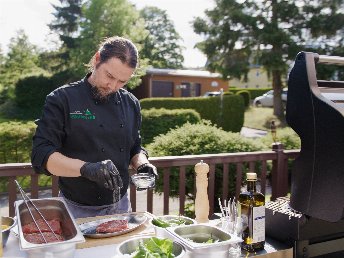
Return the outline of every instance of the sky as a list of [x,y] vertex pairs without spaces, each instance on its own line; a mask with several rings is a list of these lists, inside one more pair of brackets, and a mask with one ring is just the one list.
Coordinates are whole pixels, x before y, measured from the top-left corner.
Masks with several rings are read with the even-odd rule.
[[[7,53],[9,43],[11,38],[14,37],[19,29],[23,29],[28,36],[30,42],[44,49],[53,49],[57,45],[51,42],[56,41],[56,37],[50,33],[47,25],[53,18],[52,12],[54,10],[51,4],[59,4],[59,0],[0,0],[0,45],[3,52]],[[173,22],[177,31],[183,40],[183,46],[187,48],[183,51],[184,59],[184,66],[190,68],[203,67],[207,59],[201,52],[194,48],[195,43],[202,41],[202,37],[194,33],[190,23],[196,17],[205,17],[204,10],[213,8],[214,4],[213,0],[128,0],[133,3],[139,10],[145,6],[154,6],[167,11],[167,15]]]

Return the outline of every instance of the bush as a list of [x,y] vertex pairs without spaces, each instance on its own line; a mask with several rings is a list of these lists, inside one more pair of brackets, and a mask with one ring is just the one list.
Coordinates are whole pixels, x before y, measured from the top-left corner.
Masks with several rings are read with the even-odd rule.
[[182,108],[185,109],[192,109],[198,112],[202,119],[210,120],[214,124],[216,124],[224,130],[226,131],[239,132],[243,126],[245,109],[244,102],[242,97],[236,95],[224,94],[222,98],[220,97],[214,97],[204,98],[200,97],[188,98],[156,98],[142,99],[140,102],[143,109],[155,108],[178,109]]
[[[294,132],[292,128],[288,127],[284,128],[277,128],[277,129],[276,133],[277,141],[282,143],[284,147],[285,150],[289,150],[300,149],[301,147],[301,141],[298,135]],[[268,149],[271,149],[271,146],[273,142],[271,134],[271,132],[268,133],[268,134],[261,139]]]
[[28,117],[37,117],[40,113],[44,103],[46,97],[54,88],[53,82],[50,77],[42,74],[40,75],[35,75],[26,77],[19,79],[15,86],[15,102],[19,108],[23,109],[29,112]]
[[175,128],[184,124],[187,122],[194,123],[198,123],[201,119],[199,114],[195,111],[191,109],[178,109],[168,110],[163,108],[159,109],[151,108],[153,109],[143,109],[141,113],[142,113],[142,126],[141,131],[142,141],[144,145],[148,144],[152,142],[154,137],[166,133],[171,129]]
[[[198,124],[193,124],[187,123],[176,129],[170,130],[167,134],[158,136],[154,138],[154,142],[148,145],[147,148],[151,156],[175,156],[186,155],[209,154],[258,151],[264,149],[260,142],[241,137],[239,133],[233,133],[224,131],[214,126],[208,121],[203,121]],[[186,193],[192,200],[194,191],[194,166],[188,166],[186,169]],[[179,173],[176,167],[175,169],[171,169],[170,178],[170,196],[177,196],[179,192]],[[222,165],[217,165],[216,168],[215,179],[216,191],[215,196],[220,196],[222,189]],[[230,174],[228,182],[231,194],[235,191],[235,172]],[[155,189],[158,192],[162,192],[162,176],[160,176]],[[236,168],[230,167],[232,172]]]
[[250,96],[250,92],[246,90],[243,90],[236,92],[236,94],[242,96],[244,100],[245,107],[248,108],[250,104],[251,97]]
[[17,163],[30,162],[30,158],[32,143],[32,138],[35,131],[36,125],[32,122],[23,123],[19,122],[5,122],[0,124],[0,163]]
[[[257,97],[262,95],[272,89],[273,88],[245,88],[244,90],[249,92],[250,94],[251,99],[253,99]],[[231,92],[235,94],[238,92],[243,90],[243,88],[235,88],[230,87],[229,90],[229,92]]]

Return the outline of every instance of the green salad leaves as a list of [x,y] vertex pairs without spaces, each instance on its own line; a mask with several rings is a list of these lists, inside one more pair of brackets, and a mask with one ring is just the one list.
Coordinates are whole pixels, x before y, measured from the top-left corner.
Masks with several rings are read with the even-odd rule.
[[160,239],[155,237],[151,237],[148,241],[145,242],[141,241],[140,242],[137,252],[133,257],[134,258],[172,258],[176,256],[172,253],[173,249],[173,241],[170,239]]

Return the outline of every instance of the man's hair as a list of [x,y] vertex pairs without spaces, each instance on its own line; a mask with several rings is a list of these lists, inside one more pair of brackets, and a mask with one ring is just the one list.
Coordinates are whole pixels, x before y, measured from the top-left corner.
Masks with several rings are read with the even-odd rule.
[[[115,36],[106,39],[100,43],[98,51],[100,55],[100,61],[97,65],[97,67],[103,63],[107,62],[110,58],[116,58],[120,59],[123,64],[127,64],[130,67],[135,69],[138,64],[138,51],[135,45],[131,41],[127,39],[122,37]],[[94,71],[94,61],[96,56],[95,54],[87,65],[90,71]]]

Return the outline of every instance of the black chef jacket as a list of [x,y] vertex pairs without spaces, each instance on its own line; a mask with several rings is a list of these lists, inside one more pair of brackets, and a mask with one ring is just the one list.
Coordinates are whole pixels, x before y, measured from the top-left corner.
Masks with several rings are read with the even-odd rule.
[[[141,146],[141,138],[139,132],[141,124],[141,118],[139,101],[128,91],[121,89],[110,96],[108,100],[104,101],[97,100],[94,96],[92,87],[88,81],[88,75],[80,81],[63,86],[55,90],[47,96],[41,118],[36,121],[37,127],[33,140],[33,146],[31,158],[32,165],[36,172],[51,175],[45,168],[49,156],[54,152],[59,152],[68,157],[90,162],[96,162],[111,159],[120,173],[123,183],[121,191],[121,197],[127,192],[129,181],[128,167],[132,157],[144,150]],[[64,196],[68,199],[81,204],[95,206],[113,204],[113,199],[112,191],[100,186],[94,182],[82,177],[59,177],[59,186]]]

